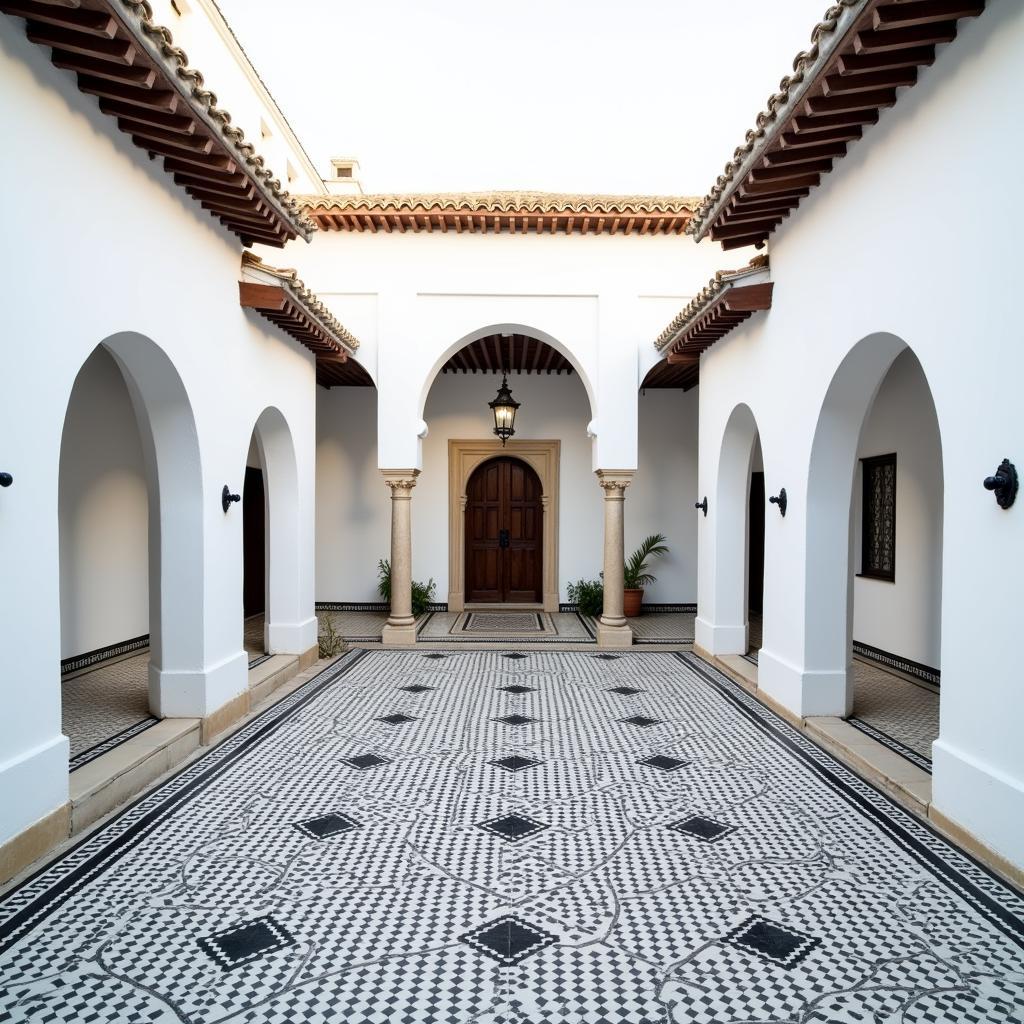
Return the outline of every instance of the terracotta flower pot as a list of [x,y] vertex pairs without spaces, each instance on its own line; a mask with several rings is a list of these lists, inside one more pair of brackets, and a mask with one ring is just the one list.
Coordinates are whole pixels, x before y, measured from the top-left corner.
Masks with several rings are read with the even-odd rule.
[[633,589],[627,588],[624,591],[624,615],[627,617],[639,617],[641,613],[644,591],[642,588]]

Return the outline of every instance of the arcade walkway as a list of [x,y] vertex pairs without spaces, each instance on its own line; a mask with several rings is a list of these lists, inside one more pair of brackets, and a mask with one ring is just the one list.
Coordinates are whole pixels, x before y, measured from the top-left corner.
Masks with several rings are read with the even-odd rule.
[[33,1021],[275,1022],[423,1022],[429,1024],[604,1024],[904,1021],[999,1024],[1024,1019],[1024,900],[722,677],[690,654],[448,650],[351,651],[0,900],[0,1018]]

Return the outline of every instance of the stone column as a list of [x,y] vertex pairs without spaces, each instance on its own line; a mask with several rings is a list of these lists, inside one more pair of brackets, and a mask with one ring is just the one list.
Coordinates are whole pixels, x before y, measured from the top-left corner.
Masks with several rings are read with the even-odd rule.
[[391,534],[391,604],[389,618],[382,631],[382,642],[386,644],[413,645],[416,641],[416,627],[412,609],[411,588],[412,582],[411,559],[411,494],[420,471],[416,469],[394,470],[381,470],[386,484],[391,490],[392,525]]
[[632,480],[635,471],[597,470],[598,481],[604,492],[604,546],[603,569],[604,594],[603,613],[598,623],[597,642],[599,647],[623,648],[632,646],[632,632],[623,613],[624,589],[624,497],[626,489]]

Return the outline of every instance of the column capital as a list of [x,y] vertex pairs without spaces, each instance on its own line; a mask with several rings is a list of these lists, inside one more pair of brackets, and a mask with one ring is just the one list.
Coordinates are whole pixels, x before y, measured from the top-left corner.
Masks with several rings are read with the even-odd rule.
[[393,498],[410,496],[409,492],[415,487],[420,470],[416,469],[381,469],[380,472],[386,485],[391,489]]
[[600,469],[595,471],[598,479],[599,486],[604,489],[606,498],[622,497],[626,488],[631,484],[636,470],[604,470]]

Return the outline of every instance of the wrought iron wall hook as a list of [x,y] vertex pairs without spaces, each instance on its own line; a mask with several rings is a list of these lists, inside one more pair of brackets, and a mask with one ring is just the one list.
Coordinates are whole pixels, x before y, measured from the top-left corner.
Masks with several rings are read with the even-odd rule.
[[0,472],[0,487],[6,488],[12,485],[13,481],[13,476],[8,472]]
[[1004,459],[993,476],[985,478],[983,485],[986,489],[994,492],[998,506],[1003,509],[1009,509],[1014,503],[1018,489],[1018,474],[1014,465],[1008,459]]
[[707,496],[704,496],[703,501],[695,503],[695,509],[701,510],[705,518],[707,516],[708,508],[708,501]]
[[242,499],[240,495],[231,493],[229,487],[225,484],[222,491],[221,500],[223,510],[226,515],[230,507],[233,502],[238,502]]
[[787,494],[785,488],[781,488],[778,495],[773,495],[769,497],[769,502],[778,506],[781,515],[785,517],[788,504]]

